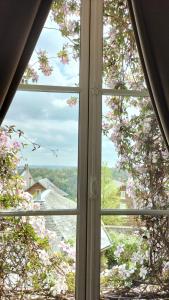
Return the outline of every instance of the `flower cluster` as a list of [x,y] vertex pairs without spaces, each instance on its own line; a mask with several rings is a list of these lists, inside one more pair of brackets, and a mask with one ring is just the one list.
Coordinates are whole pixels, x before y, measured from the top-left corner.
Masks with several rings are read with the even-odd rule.
[[32,80],[33,83],[36,83],[38,81],[39,77],[39,76],[36,70],[34,69],[36,68],[34,68],[28,64],[27,68],[26,69],[22,78],[22,83],[23,83],[27,84],[29,80]]
[[75,106],[76,105],[78,100],[77,97],[72,96],[67,100],[67,104],[71,107]]
[[[123,236],[124,243],[122,243],[118,240],[112,245],[112,249],[107,250],[106,256],[109,262],[109,268],[104,268],[101,274],[101,285],[103,291],[105,288],[112,289],[122,289],[125,287],[131,287],[134,281],[146,280],[150,269],[147,268],[148,258],[148,253],[147,249],[149,245],[143,241],[137,233],[137,238],[132,240],[130,239],[125,241]],[[110,259],[109,257],[110,254]],[[110,260],[111,257],[111,262]]]
[[[22,295],[18,291],[26,289],[28,293],[38,289],[39,293],[46,295],[52,294],[54,297],[58,294],[64,294],[68,291],[74,293],[75,253],[75,248],[68,243],[62,242],[58,247],[58,253],[53,250],[52,246],[55,239],[56,241],[56,233],[46,229],[45,216],[36,217],[32,216],[23,216],[21,217],[2,217],[0,227],[0,236],[3,237],[0,247],[0,260],[1,268],[7,271],[0,274],[0,285],[1,295],[6,299],[8,293],[17,294],[17,299],[21,299]],[[31,195],[25,191],[25,183],[18,173],[17,168],[19,161],[20,143],[12,138],[13,127],[7,128],[0,128],[0,209],[31,210],[40,209],[39,205],[35,203]]]
[[49,65],[49,61],[47,56],[47,52],[43,50],[44,51],[40,50],[37,52],[39,65],[39,71],[40,69],[45,76],[50,76],[53,70],[52,66]]

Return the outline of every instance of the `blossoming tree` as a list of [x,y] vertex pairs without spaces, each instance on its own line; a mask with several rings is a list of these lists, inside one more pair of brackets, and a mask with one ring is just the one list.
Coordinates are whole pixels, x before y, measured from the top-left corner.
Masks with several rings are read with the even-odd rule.
[[[75,258],[74,247],[69,244],[63,242],[58,246],[60,250],[57,252],[52,250],[52,244],[56,237],[56,233],[46,229],[45,218],[41,216],[37,217],[30,216],[14,217],[1,217],[0,228],[0,299],[12,299],[9,297],[16,297],[16,299],[25,299],[26,295],[34,297],[36,295],[41,296],[41,299],[51,299],[52,296],[61,295],[74,292],[74,282]],[[21,146],[18,142],[11,138],[15,130],[14,127],[8,127],[6,128],[0,128],[0,205],[1,211],[8,210],[28,210],[39,209],[38,205],[35,204],[30,194],[24,191],[24,182],[22,178],[18,173],[17,167],[19,162],[19,154]],[[18,130],[18,135],[22,134]]]

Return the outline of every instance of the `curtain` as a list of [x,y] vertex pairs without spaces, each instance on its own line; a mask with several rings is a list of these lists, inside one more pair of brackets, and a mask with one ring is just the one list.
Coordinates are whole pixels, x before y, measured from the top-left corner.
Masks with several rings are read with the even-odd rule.
[[52,1],[53,0],[0,0],[0,122],[1,124],[13,98],[29,60],[41,31],[49,11]]
[[147,85],[149,92],[159,123],[163,136],[169,150],[169,0],[128,0],[128,2],[131,18],[136,40],[137,45]]

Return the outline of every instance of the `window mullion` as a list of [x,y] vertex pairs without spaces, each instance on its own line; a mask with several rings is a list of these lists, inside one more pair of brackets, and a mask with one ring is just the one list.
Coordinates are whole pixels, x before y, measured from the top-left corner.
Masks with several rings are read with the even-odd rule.
[[77,249],[76,268],[76,300],[86,300],[86,276],[87,272],[86,267],[86,258],[87,254],[86,239],[87,230],[86,226],[87,222],[87,176],[88,148],[88,108],[89,74],[89,27],[90,5],[90,0],[81,0],[81,32],[80,55],[80,85],[79,89],[80,93],[79,110],[79,135],[78,142],[79,140],[78,157],[78,199],[81,201],[78,201],[78,209],[79,213],[77,216],[77,241],[76,245]]
[[89,95],[89,144],[88,151],[89,155],[88,160],[88,186],[87,227],[87,279],[86,300],[98,300],[100,292],[99,287],[100,275],[99,277],[100,269],[99,267],[100,263],[100,202],[101,195],[100,191],[101,173],[101,95],[100,91],[102,86],[102,24],[103,4],[103,0],[91,0],[90,29],[90,72]]

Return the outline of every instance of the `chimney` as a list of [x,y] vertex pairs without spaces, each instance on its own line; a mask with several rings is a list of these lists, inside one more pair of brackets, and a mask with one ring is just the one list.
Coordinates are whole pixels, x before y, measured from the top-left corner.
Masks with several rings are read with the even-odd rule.
[[26,189],[27,189],[32,186],[34,182],[30,172],[29,169],[29,168],[28,164],[25,164],[24,168],[23,177],[25,181],[26,185]]

